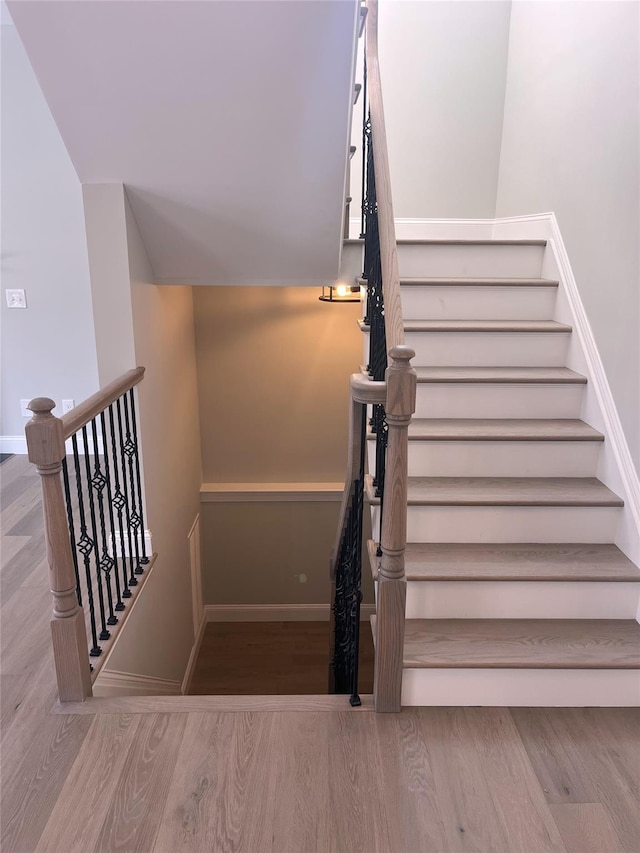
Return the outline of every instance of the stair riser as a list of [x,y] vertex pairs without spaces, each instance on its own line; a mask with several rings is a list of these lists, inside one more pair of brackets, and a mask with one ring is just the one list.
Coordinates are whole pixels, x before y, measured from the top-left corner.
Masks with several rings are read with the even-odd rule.
[[[556,442],[548,441],[521,442],[517,441],[416,441],[409,441],[409,453],[408,470],[410,476],[465,477],[530,477],[537,476],[560,477],[590,477],[596,475],[601,442],[573,441]],[[369,471],[375,471],[375,441],[368,441]]]
[[[414,365],[423,366],[478,367],[565,367],[570,335],[565,333],[443,332],[405,332],[405,344],[415,350]],[[363,332],[365,358],[368,362],[369,342],[369,332]]]
[[495,619],[517,618],[598,619],[634,619],[640,595],[640,584],[607,582],[481,581],[408,581],[407,588],[406,617],[410,619],[439,618],[472,618]]
[[553,287],[509,287],[412,286],[401,288],[401,299],[404,319],[430,319],[435,320],[458,319],[481,320],[548,320],[553,318],[557,289]]
[[579,418],[582,404],[583,386],[568,384],[547,385],[537,384],[439,383],[418,383],[415,418]]
[[[409,506],[407,517],[407,541],[419,543],[518,543],[522,542],[537,543],[606,543],[614,541],[620,514],[619,508],[606,507],[482,506],[478,507],[458,506]],[[379,525],[379,507],[372,507],[372,521],[374,536],[378,537]]]
[[442,277],[451,278],[466,277],[481,278],[485,277],[508,278],[535,278],[541,275],[543,247],[534,246],[472,245],[398,245],[398,261],[400,278]]
[[640,705],[640,673],[636,670],[560,669],[445,669],[405,669],[403,673],[402,706],[453,706],[548,707],[636,707]]

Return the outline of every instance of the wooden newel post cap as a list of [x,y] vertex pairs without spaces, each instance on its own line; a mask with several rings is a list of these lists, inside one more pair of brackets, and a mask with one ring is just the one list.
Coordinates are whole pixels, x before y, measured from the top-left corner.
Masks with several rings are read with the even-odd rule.
[[411,367],[410,361],[415,355],[415,350],[405,345],[395,345],[389,352],[392,362],[387,369],[385,376],[387,387],[387,400],[385,409],[387,416],[398,418],[410,418],[411,414],[415,411],[416,387],[417,378],[415,370]]
[[28,403],[27,408],[34,413],[34,417],[45,415],[49,413],[54,409],[56,405],[55,401],[50,398],[44,397],[38,397],[33,399]]
[[404,345],[397,345],[392,347],[389,353],[393,361],[400,364],[397,366],[402,366],[403,361],[408,368],[408,362],[415,357],[415,352],[411,347]]
[[51,398],[39,397],[31,400],[26,407],[34,413],[33,418],[26,424],[25,431],[29,461],[35,464],[41,469],[50,469],[54,471],[60,464],[65,455],[65,447],[62,421],[53,415],[52,411],[56,404]]

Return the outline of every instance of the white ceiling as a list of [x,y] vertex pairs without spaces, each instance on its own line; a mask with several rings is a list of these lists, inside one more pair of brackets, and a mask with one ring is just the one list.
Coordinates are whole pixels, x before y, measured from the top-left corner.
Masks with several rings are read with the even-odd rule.
[[353,79],[353,61],[358,0],[129,0],[120,3],[109,0],[13,0],[8,6],[81,182],[123,182],[158,282],[206,284],[316,284],[337,277]]

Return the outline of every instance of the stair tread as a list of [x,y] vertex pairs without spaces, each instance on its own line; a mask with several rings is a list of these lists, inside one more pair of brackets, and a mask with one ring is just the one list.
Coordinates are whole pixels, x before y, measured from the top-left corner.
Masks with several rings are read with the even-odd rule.
[[421,668],[449,667],[464,668],[550,668],[573,669],[640,669],[640,625],[634,620],[501,619],[497,620],[467,619],[410,619],[405,622],[404,668]]
[[[548,242],[544,239],[470,239],[423,239],[405,238],[396,240],[396,245],[453,245],[457,246],[461,245],[476,246],[530,246],[545,247]],[[345,238],[343,244],[363,244],[364,240],[361,238]]]
[[[400,287],[533,287],[559,287],[559,280],[541,278],[487,277],[409,277],[400,279]],[[356,280],[362,286],[367,285],[367,280],[360,277]]]
[[[547,506],[622,507],[625,502],[596,478],[545,477],[408,477],[408,505],[420,506]],[[366,479],[367,500],[374,504],[379,503],[379,498],[375,498],[372,478],[369,474]]]
[[518,278],[508,277],[502,278],[490,277],[477,278],[467,277],[429,277],[400,278],[401,287],[449,286],[456,287],[559,287],[559,280],[540,278]]
[[604,441],[604,435],[580,419],[413,419],[409,427],[409,440],[482,440],[486,441],[499,440],[528,441],[532,440],[555,441]]
[[559,367],[438,367],[415,366],[418,383],[485,383],[502,384],[506,383],[523,384],[586,384],[587,378],[568,368]]
[[533,333],[571,333],[572,326],[554,321],[495,320],[459,320],[405,320],[404,325],[405,332],[510,332]]
[[[408,581],[527,581],[640,582],[640,569],[613,544],[510,544],[408,543],[405,552],[405,572]],[[368,551],[374,579],[377,579],[376,543],[369,539]]]

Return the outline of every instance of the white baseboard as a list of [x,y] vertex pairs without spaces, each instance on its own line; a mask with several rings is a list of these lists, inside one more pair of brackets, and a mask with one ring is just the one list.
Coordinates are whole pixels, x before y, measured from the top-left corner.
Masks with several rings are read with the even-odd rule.
[[7,436],[0,436],[0,453],[7,453],[25,455],[27,454],[26,440],[24,436]]
[[312,482],[293,483],[202,483],[200,491],[201,503],[218,502],[228,503],[233,502],[332,502],[341,500],[344,489],[344,483],[332,482],[322,483]]
[[162,696],[179,695],[181,691],[181,683],[177,681],[103,669],[99,674],[93,686],[93,697],[130,696]]
[[203,610],[202,616],[190,655],[181,686],[180,693],[185,696],[188,693],[195,668],[206,626],[208,620]]
[[[330,604],[290,604],[268,605],[205,605],[205,616],[207,622],[247,622],[270,621],[330,621]],[[361,621],[368,620],[375,612],[375,604],[361,604]]]

